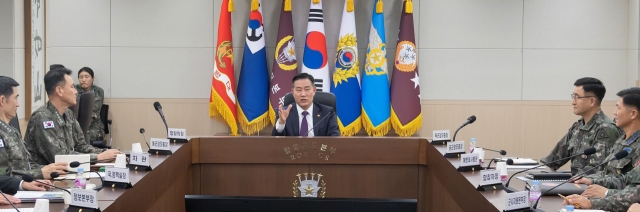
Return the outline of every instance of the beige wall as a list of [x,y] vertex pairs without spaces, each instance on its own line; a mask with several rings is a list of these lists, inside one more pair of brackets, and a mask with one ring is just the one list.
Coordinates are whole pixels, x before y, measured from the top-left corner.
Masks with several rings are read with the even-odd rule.
[[[572,107],[569,101],[422,101],[423,121],[423,126],[419,132],[421,137],[431,137],[432,130],[448,129],[452,132],[472,114],[477,116],[477,121],[461,130],[458,135],[458,140],[469,141],[471,137],[476,137],[479,146],[494,149],[504,149],[512,156],[539,158],[545,156],[552,149],[555,144],[567,131],[571,124],[579,118],[572,113]],[[139,128],[145,128],[147,141],[152,137],[167,137],[162,121],[152,105],[155,100],[147,99],[106,99],[105,103],[110,105],[109,118],[113,120],[114,148],[129,149],[132,143],[142,142],[143,138],[139,133]],[[188,136],[202,136],[228,133],[228,127],[208,117],[208,99],[160,99],[169,127],[186,128]],[[613,119],[614,101],[605,101],[602,106],[606,115]],[[22,118],[21,125],[23,135],[26,128],[26,123]],[[268,127],[260,135],[270,135]],[[487,153],[486,158],[497,156],[497,154]]]

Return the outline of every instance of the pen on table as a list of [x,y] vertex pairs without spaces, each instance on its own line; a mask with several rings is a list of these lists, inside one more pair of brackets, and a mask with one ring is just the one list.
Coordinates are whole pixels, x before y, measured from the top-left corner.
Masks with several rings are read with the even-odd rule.
[[[559,196],[565,200],[569,203],[569,199],[561,194],[558,194],[558,196]],[[577,203],[575,203],[573,204],[575,208],[581,208],[581,206]]]

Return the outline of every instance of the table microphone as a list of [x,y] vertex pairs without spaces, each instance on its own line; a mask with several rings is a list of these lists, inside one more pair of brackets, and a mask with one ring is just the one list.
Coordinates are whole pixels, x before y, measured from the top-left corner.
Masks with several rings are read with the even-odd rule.
[[[52,172],[50,175],[52,179],[58,178],[59,177],[59,173],[57,172]],[[99,177],[101,181],[101,183],[104,184],[104,181],[102,177],[99,173],[100,172],[88,170],[88,172],[92,172],[96,173]],[[78,172],[71,171],[67,171],[67,173],[76,174],[78,174]],[[102,185],[100,187],[96,187],[94,190],[98,191],[102,189]]]
[[162,108],[162,107],[159,102],[157,102],[157,101],[153,103],[155,110],[159,113],[166,128],[166,129],[168,133],[168,126],[163,113]]
[[588,156],[593,154],[597,152],[597,149],[594,147],[590,147],[592,148],[585,149],[582,153],[570,156],[553,161],[550,162],[545,164],[544,162],[543,164],[534,167],[522,170],[515,173],[509,178],[505,185],[505,192],[506,190],[509,194],[510,193],[514,191],[508,187],[509,184],[511,179],[515,176],[520,173],[534,169],[559,161],[572,158],[579,156],[584,155]]
[[538,203],[540,200],[542,196],[543,196],[550,191],[568,182],[575,180],[574,178],[583,177],[580,175],[584,175],[584,174],[609,162],[614,160],[618,160],[627,157],[629,153],[625,150],[620,151],[614,155],[614,158],[612,158],[585,171],[561,183],[542,193],[540,197],[536,200],[535,204],[532,205],[531,209],[538,211],[537,208]]
[[[336,111],[331,110],[331,112],[327,114],[321,119],[320,120],[316,125],[312,126],[312,128],[308,131],[307,132],[305,135],[306,136],[308,136],[309,132],[310,132],[317,126],[326,118],[333,114]],[[300,136],[302,136],[301,134]]]
[[110,161],[114,159],[104,159],[102,160],[97,160],[85,162],[73,161],[69,163],[69,166],[72,168],[76,168],[80,166],[82,164],[93,163],[97,163],[101,162]]
[[146,138],[145,134],[144,136],[145,130],[144,128],[140,128],[139,132],[143,135],[144,140],[149,149],[151,149],[149,144],[146,139]]
[[476,121],[476,117],[477,116],[473,115],[469,117],[465,123],[458,128],[455,132],[452,140],[450,141],[455,141],[456,136],[459,130],[466,126],[467,125],[475,122]]
[[[508,153],[504,150],[498,150],[500,151],[489,149],[483,148],[481,149],[486,150],[499,153],[499,154],[504,156],[505,155]],[[491,164],[495,159],[496,158],[492,158],[489,163],[486,169],[487,170],[489,169]],[[481,148],[480,146],[479,148]]]
[[[70,194],[70,193],[71,192],[66,189],[61,188],[56,186],[52,184],[45,183],[37,180],[34,181],[41,184],[49,186],[57,189],[62,190]],[[34,178],[32,175],[28,174],[24,174],[23,176],[22,174],[22,180],[26,182],[33,182],[34,180]],[[52,178],[55,179],[53,176],[55,175],[52,173],[56,173],[57,176],[59,176],[57,172],[52,172],[51,175]]]

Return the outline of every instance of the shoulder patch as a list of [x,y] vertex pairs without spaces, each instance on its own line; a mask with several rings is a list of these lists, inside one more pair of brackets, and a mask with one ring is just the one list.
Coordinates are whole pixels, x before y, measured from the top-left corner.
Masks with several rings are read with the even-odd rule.
[[5,146],[4,140],[1,138],[0,139],[0,148],[4,148]]
[[53,121],[44,121],[43,124],[44,129],[50,129],[55,127]]
[[606,130],[599,130],[599,131],[597,135],[597,139],[605,139],[609,138],[609,135],[604,131]]

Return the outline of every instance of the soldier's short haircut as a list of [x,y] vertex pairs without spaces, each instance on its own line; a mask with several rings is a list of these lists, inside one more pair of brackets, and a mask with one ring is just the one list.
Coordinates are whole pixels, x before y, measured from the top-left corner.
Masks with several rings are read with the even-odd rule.
[[13,87],[15,87],[19,86],[19,83],[13,79],[9,77],[4,76],[0,76],[0,96],[5,96],[8,102],[10,96],[14,93],[13,91]]
[[68,69],[64,68],[56,68],[56,69],[48,71],[44,77],[44,79],[45,89],[48,95],[50,95],[54,93],[57,86],[61,86],[65,83],[66,83],[65,75],[71,75],[72,71]]
[[590,77],[584,77],[584,78],[577,79],[573,86],[582,86],[582,87],[586,94],[586,92],[588,92],[592,93],[596,96],[597,100],[597,104],[600,105],[605,95],[606,91],[606,89],[603,83],[598,79]]
[[624,89],[617,93],[617,96],[622,97],[622,101],[624,105],[636,107],[636,109],[640,110],[640,87],[632,87],[630,88]]

